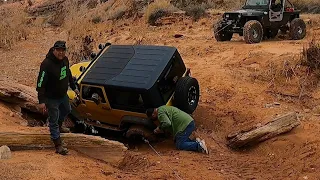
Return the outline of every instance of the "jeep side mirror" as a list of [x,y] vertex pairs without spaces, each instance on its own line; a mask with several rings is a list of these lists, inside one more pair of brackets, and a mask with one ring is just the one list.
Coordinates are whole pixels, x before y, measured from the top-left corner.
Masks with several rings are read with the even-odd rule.
[[99,95],[97,93],[93,93],[91,99],[93,101],[98,105],[98,103],[99,105],[101,101]]
[[79,72],[84,72],[86,68],[84,66],[80,66],[79,70],[81,71]]

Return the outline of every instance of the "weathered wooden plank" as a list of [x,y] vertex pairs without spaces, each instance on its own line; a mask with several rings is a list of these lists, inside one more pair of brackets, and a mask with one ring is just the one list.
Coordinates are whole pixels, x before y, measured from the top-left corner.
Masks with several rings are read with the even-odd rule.
[[290,131],[294,128],[301,124],[295,112],[292,112],[276,118],[270,122],[263,126],[256,128],[239,132],[240,133],[233,133],[227,136],[228,141],[227,145],[232,148],[237,149],[235,148],[240,148],[249,145],[253,145],[271,138],[276,136]]
[[[111,164],[115,166],[119,165],[123,159],[127,148],[124,144],[116,141],[112,141],[101,137],[81,134],[66,133],[61,135],[63,141],[65,145],[68,149],[72,149],[79,152],[84,154],[92,158],[100,160]],[[30,149],[38,149],[53,148],[54,146],[50,138],[50,134],[16,133],[0,133],[0,146],[7,145],[10,149],[14,151]]]

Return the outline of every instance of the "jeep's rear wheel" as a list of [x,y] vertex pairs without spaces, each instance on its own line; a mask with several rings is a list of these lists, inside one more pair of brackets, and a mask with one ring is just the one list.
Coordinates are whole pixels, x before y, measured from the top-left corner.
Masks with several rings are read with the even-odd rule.
[[179,80],[176,87],[174,99],[174,105],[178,107],[180,109],[190,114],[191,114],[194,112],[198,105],[199,99],[199,86],[198,81],[194,78],[187,76],[179,79]]
[[131,125],[126,133],[126,138],[130,139],[131,140],[142,140],[142,137],[146,138],[148,141],[153,142],[157,140],[157,138],[155,134],[152,131],[141,125]]
[[301,19],[299,18],[295,18],[295,19],[291,21],[290,26],[289,32],[290,36],[290,38],[294,40],[298,40],[303,39],[306,35],[306,26],[305,22]]
[[246,43],[251,44],[256,43],[260,43],[262,41],[263,37],[263,28],[260,22],[256,20],[251,20],[246,23],[244,27],[244,38]]
[[233,33],[222,30],[221,29],[225,27],[221,27],[221,21],[218,22],[218,23],[214,25],[214,36],[217,41],[230,41],[232,39]]

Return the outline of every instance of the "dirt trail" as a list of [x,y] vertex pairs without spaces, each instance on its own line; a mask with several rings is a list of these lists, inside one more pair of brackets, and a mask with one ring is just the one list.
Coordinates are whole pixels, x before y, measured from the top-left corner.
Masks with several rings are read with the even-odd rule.
[[[36,151],[14,152],[12,160],[0,161],[0,179],[131,179],[175,179],[174,175],[167,165],[173,167],[183,179],[310,179],[319,179],[320,159],[320,124],[319,117],[315,116],[319,102],[318,88],[314,88],[311,92],[299,100],[299,91],[292,80],[292,86],[283,87],[278,84],[276,91],[272,91],[268,75],[271,65],[286,62],[294,62],[298,57],[304,45],[315,35],[320,35],[319,26],[310,29],[307,38],[301,41],[292,41],[281,38],[265,41],[259,44],[251,45],[245,44],[242,38],[236,36],[231,42],[217,43],[212,36],[212,25],[215,20],[203,19],[196,23],[185,19],[173,25],[165,25],[161,27],[148,27],[143,22],[127,20],[114,24],[115,32],[107,32],[101,38],[100,42],[108,41],[115,44],[130,44],[134,43],[168,45],[177,47],[185,62],[191,69],[192,75],[199,80],[201,91],[201,97],[199,106],[194,116],[196,120],[197,130],[196,135],[206,140],[211,152],[208,156],[196,153],[176,151],[170,139],[154,145],[161,154],[163,159],[159,157],[145,144],[138,146],[136,150],[131,150],[121,169],[117,169],[85,157],[75,152],[66,157],[59,156],[50,151]],[[41,33],[34,32],[33,36],[26,41],[18,44],[10,51],[0,50],[0,59],[2,75],[7,76],[27,85],[34,86],[39,65],[48,50],[55,40],[66,37],[63,32],[45,28]],[[291,111],[296,111],[303,116],[301,120],[302,124],[292,132],[264,142],[255,147],[240,152],[232,151],[225,146],[225,137],[230,133],[245,127],[267,122],[277,115],[285,113]],[[23,127],[19,119],[10,117],[10,111],[0,108],[0,131],[9,130],[30,130],[26,127]],[[279,102],[280,106],[266,108],[265,104]],[[184,34],[183,38],[173,38],[174,33]],[[31,128],[46,132],[47,128]],[[315,19],[320,17],[315,15],[308,15]],[[96,30],[104,28],[102,23]]]

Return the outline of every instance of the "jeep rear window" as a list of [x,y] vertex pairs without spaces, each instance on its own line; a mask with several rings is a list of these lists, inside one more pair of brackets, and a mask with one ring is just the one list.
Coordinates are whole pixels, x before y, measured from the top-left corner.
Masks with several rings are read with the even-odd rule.
[[185,68],[181,61],[180,61],[176,58],[174,58],[172,63],[164,76],[159,82],[158,84],[160,92],[163,97],[163,99],[165,103],[168,101],[175,89],[176,84],[178,79],[183,75],[186,69]]
[[246,5],[247,6],[263,6],[268,5],[269,1],[270,0],[247,0]]
[[140,93],[137,93],[132,91],[128,91],[118,90],[114,89],[106,88],[106,92],[111,108],[115,109],[119,109],[121,110],[139,112],[144,113],[146,110],[142,96]]

